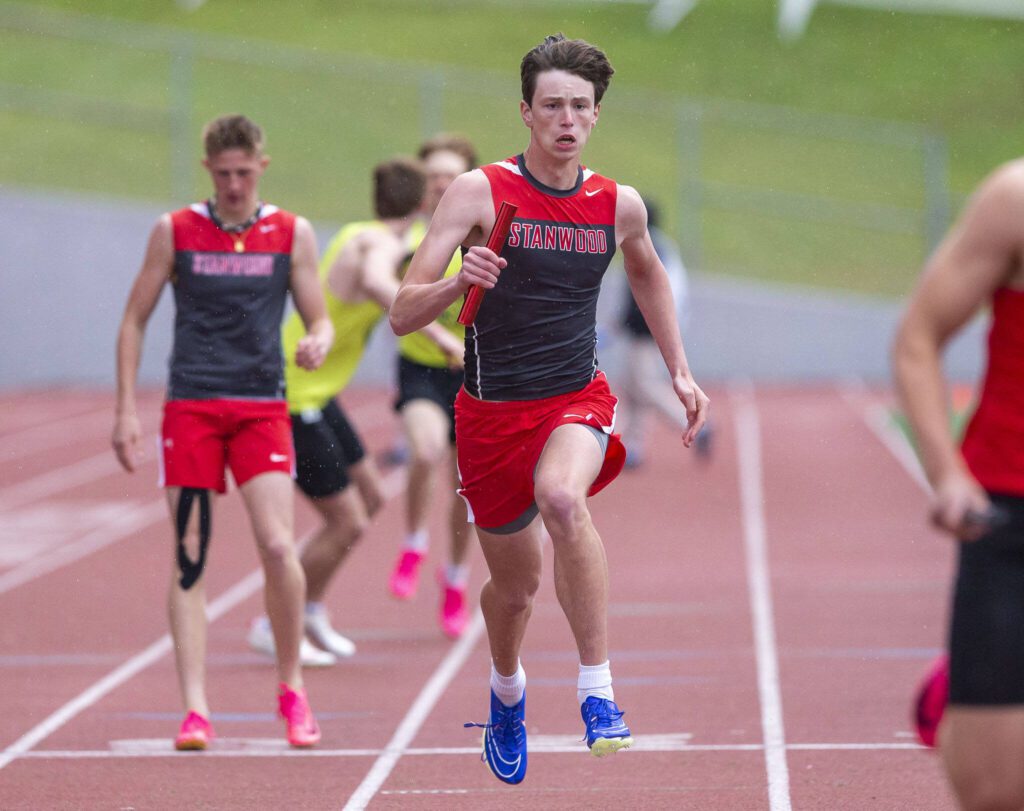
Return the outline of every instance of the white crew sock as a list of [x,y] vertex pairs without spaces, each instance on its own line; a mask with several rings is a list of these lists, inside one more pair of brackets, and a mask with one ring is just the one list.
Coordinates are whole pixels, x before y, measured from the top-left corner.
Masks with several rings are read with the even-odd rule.
[[614,695],[612,687],[612,678],[610,670],[610,661],[597,665],[586,665],[580,664],[577,688],[578,703],[582,705],[588,697],[594,696],[614,701]]
[[446,585],[459,590],[465,590],[468,584],[469,570],[468,564],[462,564],[448,563],[445,569],[445,579]]
[[307,601],[305,605],[305,614],[308,616],[314,616],[326,614],[326,609],[323,602],[317,601]]
[[423,529],[407,533],[403,545],[403,549],[426,553],[429,545],[429,534],[427,530]]
[[516,672],[510,676],[502,676],[496,669],[492,660],[491,667],[490,686],[497,697],[505,706],[510,707],[520,702],[525,694],[526,680],[525,672],[520,662],[518,662]]

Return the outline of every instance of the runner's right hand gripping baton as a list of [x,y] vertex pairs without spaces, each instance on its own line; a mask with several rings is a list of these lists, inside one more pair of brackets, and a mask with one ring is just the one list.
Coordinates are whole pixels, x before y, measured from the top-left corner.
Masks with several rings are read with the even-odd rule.
[[[516,205],[503,201],[498,210],[494,224],[487,240],[486,247],[494,253],[499,254],[507,239],[512,221],[517,211]],[[467,292],[464,302],[457,319],[459,323],[465,326],[471,326],[474,321],[485,291],[477,285],[472,285]]]

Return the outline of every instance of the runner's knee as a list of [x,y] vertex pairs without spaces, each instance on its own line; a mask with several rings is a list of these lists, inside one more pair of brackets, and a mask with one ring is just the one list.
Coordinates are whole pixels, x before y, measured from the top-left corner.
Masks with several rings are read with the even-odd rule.
[[276,568],[287,565],[293,560],[297,559],[291,538],[283,534],[277,534],[259,541],[258,549],[260,558],[265,568]]
[[497,598],[502,608],[506,613],[517,614],[529,611],[532,605],[540,584],[540,576],[535,579],[520,579],[514,584],[507,584],[504,588],[492,580],[493,592]]
[[441,442],[418,442],[410,447],[410,463],[414,468],[431,470],[445,461],[450,451],[446,435]]
[[[201,488],[182,487],[178,493],[178,502],[175,509],[176,555],[178,570],[180,574],[179,581],[181,588],[187,591],[201,578],[206,563],[212,523],[209,492]],[[197,515],[193,518],[193,507],[197,507]]]
[[546,525],[552,527],[571,528],[586,520],[588,513],[584,494],[567,485],[564,481],[539,481],[535,485],[535,497],[537,505]]
[[332,538],[336,539],[345,546],[349,546],[357,542],[366,531],[370,523],[370,516],[365,508],[340,500],[324,505],[321,509],[322,516]]

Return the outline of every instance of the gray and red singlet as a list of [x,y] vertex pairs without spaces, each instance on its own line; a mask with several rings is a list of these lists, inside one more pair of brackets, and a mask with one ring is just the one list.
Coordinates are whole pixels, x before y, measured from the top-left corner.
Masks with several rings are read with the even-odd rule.
[[594,379],[597,368],[596,308],[601,283],[615,250],[616,183],[581,166],[574,188],[566,190],[552,189],[531,176],[521,155],[480,168],[489,180],[495,212],[504,200],[519,206],[502,256],[508,263],[495,287],[484,296],[474,324],[466,333],[465,389],[477,399],[506,401],[540,399],[583,389]]
[[280,328],[289,285],[295,215],[270,205],[262,206],[257,221],[243,234],[228,233],[216,225],[205,202],[171,213],[174,249],[173,285],[176,308],[174,340],[167,398],[171,400],[203,400],[217,398],[254,399],[283,399],[284,383]]

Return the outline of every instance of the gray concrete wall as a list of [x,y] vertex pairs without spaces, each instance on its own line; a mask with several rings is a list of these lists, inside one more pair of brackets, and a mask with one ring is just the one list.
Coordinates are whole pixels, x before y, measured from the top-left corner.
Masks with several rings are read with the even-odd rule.
[[[162,210],[159,206],[71,195],[0,189],[0,389],[71,385],[112,387],[116,333],[130,285],[138,270],[149,231]],[[860,377],[877,382],[888,380],[887,350],[899,309],[898,302],[756,283],[703,275],[691,276],[691,317],[685,333],[691,363],[700,380],[710,382],[743,377],[761,381],[794,382]],[[171,344],[172,302],[166,289],[148,327],[140,373],[141,384],[163,384]],[[607,279],[600,306],[602,364],[613,375],[618,361],[614,322],[625,278],[615,271]],[[957,339],[946,358],[950,376],[969,380],[977,375],[982,355],[984,325],[978,322]],[[393,337],[385,326],[377,330],[355,382],[387,384],[393,379]],[[333,224],[315,224],[322,245],[333,231]]]

